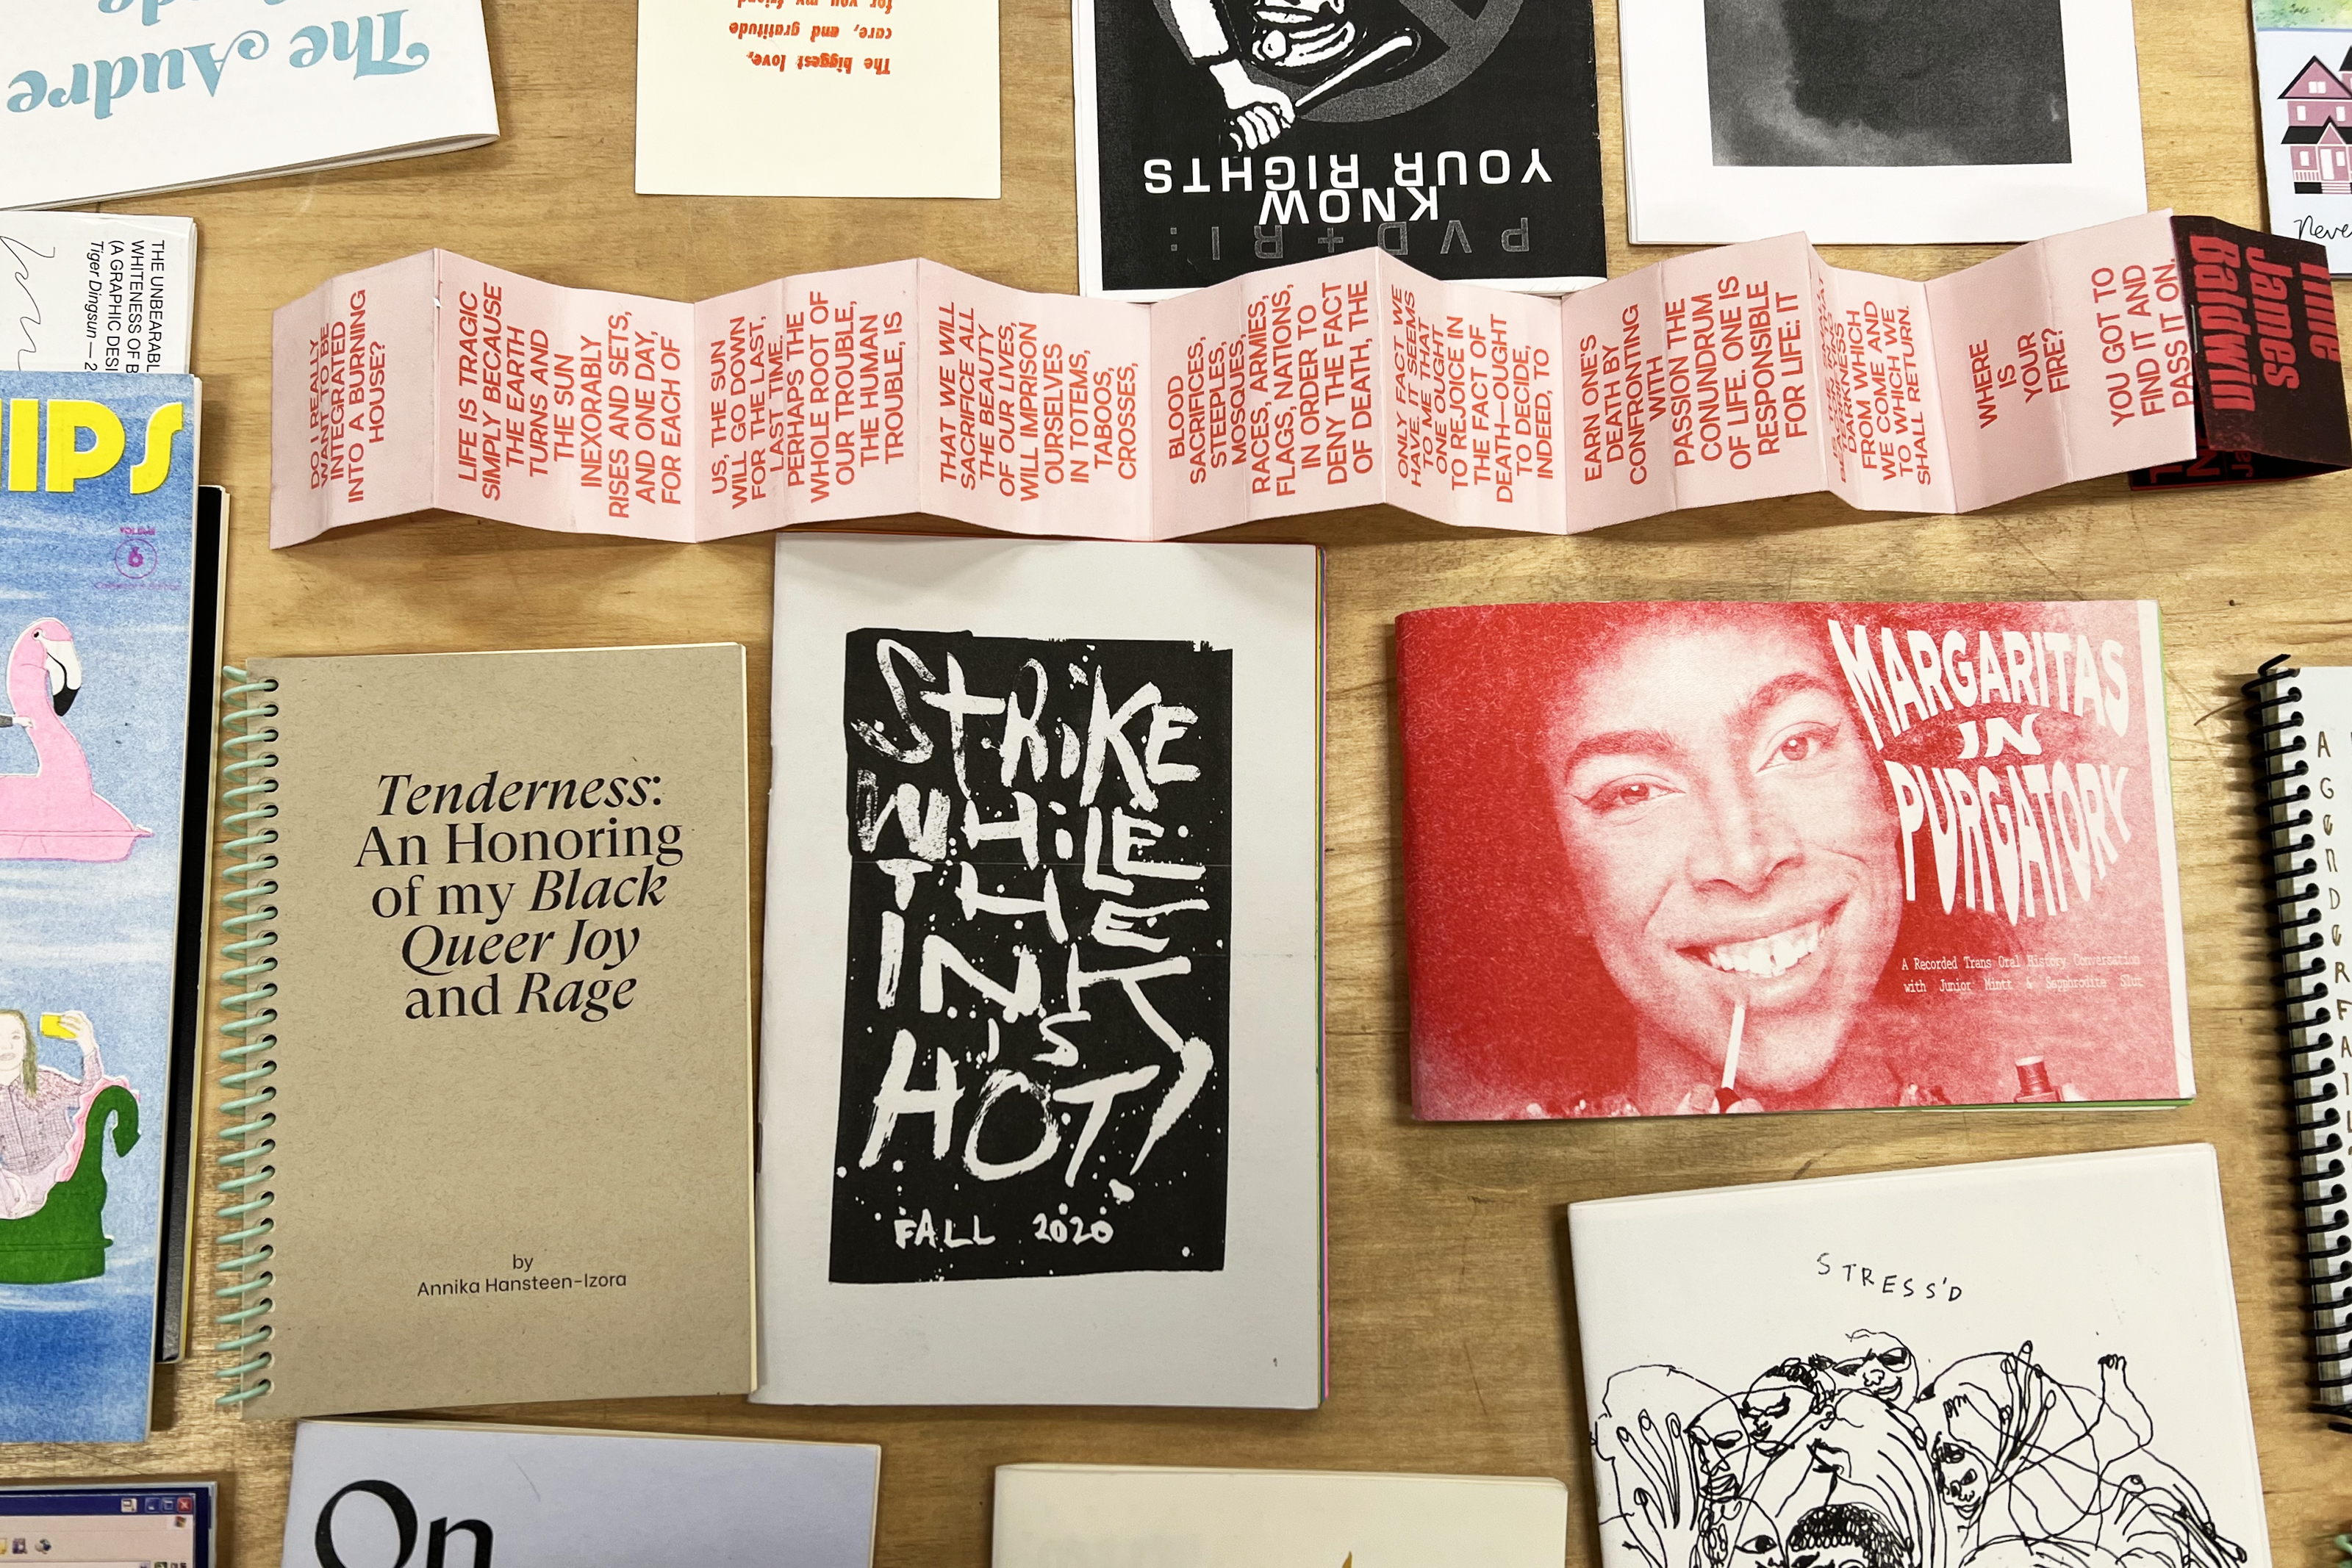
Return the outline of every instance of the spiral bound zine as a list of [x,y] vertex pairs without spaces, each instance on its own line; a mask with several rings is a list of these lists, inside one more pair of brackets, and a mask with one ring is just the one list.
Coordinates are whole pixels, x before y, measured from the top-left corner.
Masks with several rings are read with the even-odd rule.
[[233,1016],[222,1024],[223,1149],[218,1155],[222,1259],[215,1324],[224,1332],[214,1351],[229,1363],[215,1374],[232,1385],[216,1401],[224,1406],[236,1406],[269,1392],[271,1274],[271,1166],[275,1061],[273,956],[275,842],[274,755],[264,748],[276,740],[275,680],[253,680],[245,670],[225,666],[222,765],[226,837],[224,904],[226,1009]]
[[222,1249],[210,1278],[218,1403],[247,1419],[549,1400],[746,1393],[753,1385],[749,857],[742,649],[709,645],[252,660],[226,671],[221,743],[223,960],[211,1185]]
[[2351,888],[2352,828],[2341,814],[2352,807],[2352,668],[2294,668],[2284,654],[2270,660],[2245,687],[2249,734],[2267,822],[2269,898],[2266,902],[2284,1010],[2282,1035],[2287,1101],[2303,1202],[2300,1256],[2309,1278],[2315,1405],[2338,1430],[2352,1432],[2352,1211],[2347,1208],[2347,1107],[2352,1104],[2352,1060],[2333,1035],[2335,999],[2352,991],[2352,954],[2346,951],[2347,896]]

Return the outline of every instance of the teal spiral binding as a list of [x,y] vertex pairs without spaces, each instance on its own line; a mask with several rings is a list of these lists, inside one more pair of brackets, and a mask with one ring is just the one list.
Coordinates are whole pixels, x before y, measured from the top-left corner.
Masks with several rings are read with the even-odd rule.
[[276,704],[256,695],[276,690],[275,680],[253,680],[245,670],[225,666],[223,765],[226,868],[224,982],[230,992],[221,1004],[233,1016],[220,1026],[226,1041],[220,1051],[226,1125],[215,1190],[226,1200],[217,1213],[228,1231],[219,1239],[225,1256],[214,1267],[226,1280],[214,1291],[222,1307],[213,1320],[226,1333],[213,1350],[234,1362],[215,1374],[236,1385],[218,1396],[217,1405],[236,1407],[269,1392],[271,1245],[274,1165],[272,1086],[276,985],[268,977],[276,967],[273,896],[277,806],[266,798],[278,788],[269,772],[278,758],[265,748],[278,739]]

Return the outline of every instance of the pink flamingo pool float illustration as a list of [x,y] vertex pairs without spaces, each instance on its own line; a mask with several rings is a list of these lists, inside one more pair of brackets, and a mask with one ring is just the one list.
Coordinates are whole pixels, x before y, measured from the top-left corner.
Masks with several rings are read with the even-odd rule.
[[0,725],[26,728],[37,758],[35,773],[0,775],[0,859],[115,862],[127,858],[136,840],[151,835],[96,793],[86,755],[62,720],[82,685],[79,661],[67,626],[52,617],[36,621],[17,639],[7,664],[6,690],[12,714],[0,716]]

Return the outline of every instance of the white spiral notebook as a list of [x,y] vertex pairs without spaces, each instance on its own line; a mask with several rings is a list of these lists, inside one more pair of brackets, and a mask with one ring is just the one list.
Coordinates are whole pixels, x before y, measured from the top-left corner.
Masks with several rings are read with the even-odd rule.
[[2305,1200],[2297,1250],[2308,1282],[2313,1406],[2341,1430],[2352,1431],[2352,1211],[2347,1205],[2347,1106],[2352,1106],[2352,1060],[2336,1036],[2335,998],[2352,992],[2352,954],[2347,953],[2347,897],[2352,897],[2352,824],[2343,814],[2352,783],[2352,668],[2289,668],[2284,656],[2271,660],[2247,687],[2249,732],[2265,816],[2269,912],[2283,1010],[2280,1028],[2289,1132]]

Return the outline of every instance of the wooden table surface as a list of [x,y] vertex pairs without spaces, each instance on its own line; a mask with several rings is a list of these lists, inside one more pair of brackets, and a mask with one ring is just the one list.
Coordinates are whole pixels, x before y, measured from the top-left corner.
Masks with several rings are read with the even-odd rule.
[[[2088,482],[1964,518],[1874,517],[1821,497],[1702,511],[1560,539],[1481,536],[1376,509],[1236,530],[1229,538],[1308,538],[1328,548],[1328,1064],[1331,1397],[1319,1412],[923,1409],[805,1413],[709,1398],[507,1408],[468,1415],[562,1424],[878,1442],[884,1448],[877,1564],[972,1568],[986,1562],[992,1467],[1028,1459],[1555,1475],[1572,1490],[1571,1562],[1596,1555],[1565,1271],[1563,1204],[1612,1194],[2189,1140],[2219,1145],[2274,1557],[2295,1568],[2333,1561],[2326,1539],[2352,1523],[2352,1442],[2305,1413],[2278,1073],[2235,687],[2272,651],[2352,664],[2352,559],[2342,546],[2352,475],[2262,487],[2130,497],[2120,477]],[[1918,599],[2155,598],[2162,607],[2200,1099],[2182,1111],[1818,1114],[1725,1121],[1416,1126],[1408,1114],[1391,618],[1411,607],[1500,601],[1685,597]],[[440,245],[541,278],[694,299],[792,273],[921,255],[1033,290],[1076,287],[1069,25],[1063,0],[1003,0],[1004,198],[995,203],[647,198],[632,194],[635,7],[624,0],[488,0],[489,33],[505,137],[477,151],[120,204],[195,217],[202,232],[195,368],[205,381],[203,474],[235,495],[227,640],[232,657],[739,639],[753,650],[752,757],[764,759],[771,559],[765,537],[690,547],[560,536],[449,516],[349,529],[285,552],[267,549],[269,312],[331,275]],[[2263,213],[2245,0],[2140,0],[2137,37],[2150,202],[2259,226]],[[215,1476],[225,1482],[228,1563],[275,1562],[288,1488],[291,1427],[223,1415],[202,1348],[158,1385],[157,1433],[146,1446],[5,1450],[8,1477]],[[1612,274],[1667,254],[1625,246],[1613,6],[1597,16]],[[1842,249],[1836,263],[1926,277],[1984,258],[1984,248]]]

